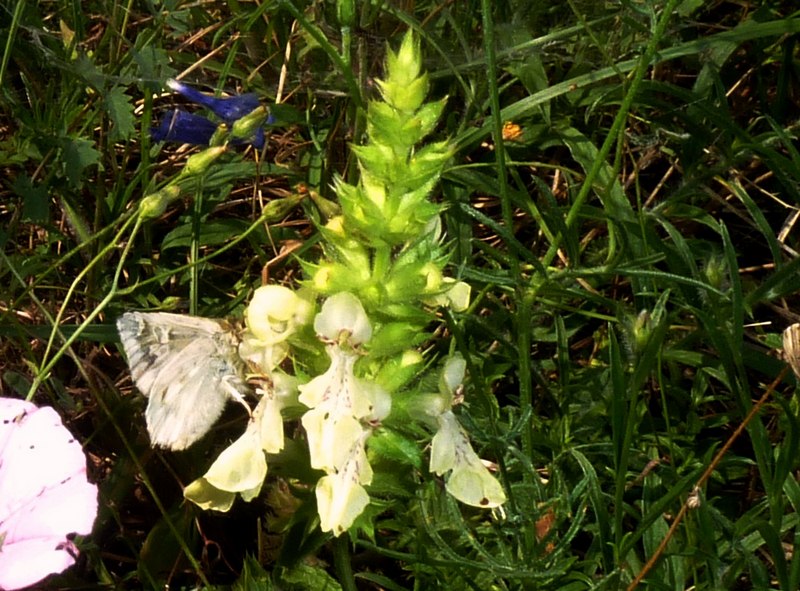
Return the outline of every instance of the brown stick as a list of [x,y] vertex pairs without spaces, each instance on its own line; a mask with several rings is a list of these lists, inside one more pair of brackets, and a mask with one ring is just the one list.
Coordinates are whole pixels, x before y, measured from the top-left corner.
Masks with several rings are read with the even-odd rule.
[[[693,490],[699,490],[710,477],[717,466],[735,441],[742,433],[784,377],[788,369],[787,365],[779,375],[767,388],[762,396],[751,409],[749,413],[715,456],[712,461],[696,483]],[[691,495],[682,506],[664,538],[648,561],[627,588],[626,591],[633,591],[648,573],[656,564],[664,552],[669,541],[689,509],[689,501],[695,495]]]

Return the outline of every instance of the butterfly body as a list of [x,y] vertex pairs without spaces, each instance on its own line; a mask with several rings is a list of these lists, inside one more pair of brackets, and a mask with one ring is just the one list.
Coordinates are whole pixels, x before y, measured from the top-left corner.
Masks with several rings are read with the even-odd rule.
[[227,321],[176,314],[129,312],[117,319],[117,326],[135,385],[149,399],[145,415],[148,429],[153,445],[178,450],[187,448],[206,434],[221,415],[229,399],[242,397],[247,390],[244,363],[238,353],[239,338],[235,329]]

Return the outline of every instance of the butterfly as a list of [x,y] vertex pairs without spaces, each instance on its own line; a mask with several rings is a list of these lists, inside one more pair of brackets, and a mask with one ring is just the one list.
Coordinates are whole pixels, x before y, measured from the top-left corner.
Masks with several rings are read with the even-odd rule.
[[127,312],[117,320],[117,328],[136,387],[149,399],[145,413],[147,428],[153,445],[175,450],[186,449],[205,435],[221,415],[228,401],[233,398],[248,407],[243,397],[248,391],[245,374],[245,364],[238,352],[239,334],[236,328],[227,321],[168,313]]
[[787,327],[783,333],[783,345],[784,357],[791,367],[797,377],[800,378],[800,322]]
[[85,456],[80,444],[64,426],[59,415],[50,407],[39,407],[23,400],[0,397],[0,589],[10,590],[26,588],[51,574],[60,572],[75,563],[78,550],[69,536],[73,533],[85,535],[91,532],[98,508],[96,486],[88,482]]

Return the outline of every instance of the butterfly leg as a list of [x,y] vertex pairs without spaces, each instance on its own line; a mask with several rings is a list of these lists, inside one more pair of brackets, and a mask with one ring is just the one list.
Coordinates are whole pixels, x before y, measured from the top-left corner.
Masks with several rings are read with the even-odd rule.
[[232,383],[238,379],[237,376],[225,376],[221,382],[226,391],[230,394],[232,398],[243,406],[247,410],[248,416],[252,417],[252,410],[242,394]]

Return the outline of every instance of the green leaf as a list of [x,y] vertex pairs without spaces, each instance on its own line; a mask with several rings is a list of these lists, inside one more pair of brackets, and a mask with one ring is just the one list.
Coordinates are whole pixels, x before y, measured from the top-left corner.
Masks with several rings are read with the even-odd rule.
[[231,587],[231,591],[270,591],[275,588],[268,574],[254,557],[247,555],[244,560],[241,573],[239,578]]
[[129,97],[121,87],[114,87],[108,93],[105,98],[105,108],[113,124],[110,134],[111,140],[113,142],[129,139],[135,130],[133,108]]
[[[211,245],[222,244],[233,239],[246,230],[250,225],[242,220],[228,219],[211,222],[207,222],[201,223],[198,239],[201,245]],[[164,239],[162,245],[163,251],[172,248],[188,247],[192,238],[192,226],[188,224],[176,228],[167,234]]]
[[78,188],[81,183],[81,178],[85,169],[100,162],[100,152],[94,148],[94,142],[85,138],[71,137],[62,137],[60,140],[62,152],[62,160],[64,167],[64,171],[71,188]]
[[419,448],[416,443],[406,438],[395,432],[382,429],[375,433],[369,440],[369,448],[371,453],[375,453],[380,456],[398,461],[406,465],[411,465],[420,470],[422,466],[422,460]]
[[137,36],[136,45],[137,49],[132,50],[132,56],[138,66],[138,73],[144,87],[154,93],[162,90],[163,81],[173,76],[173,70],[169,65],[170,61],[166,51],[150,43],[151,30],[145,30]]
[[341,586],[326,572],[322,568],[302,564],[284,572],[281,578],[281,582],[285,584],[285,589],[293,591],[341,591]]
[[46,187],[42,185],[34,186],[30,177],[25,174],[21,174],[14,182],[12,186],[15,193],[23,199],[23,218],[33,223],[46,223],[49,219],[49,193]]
[[[171,571],[176,562],[183,553],[182,545],[175,537],[176,531],[183,539],[183,545],[193,544],[196,540],[196,529],[194,523],[194,512],[187,504],[169,511],[169,515],[162,516],[150,531],[145,540],[140,553],[138,566],[140,577],[144,580],[158,579]],[[171,521],[175,531],[170,526],[167,521]]]

